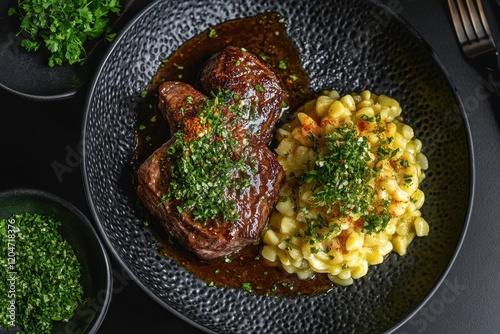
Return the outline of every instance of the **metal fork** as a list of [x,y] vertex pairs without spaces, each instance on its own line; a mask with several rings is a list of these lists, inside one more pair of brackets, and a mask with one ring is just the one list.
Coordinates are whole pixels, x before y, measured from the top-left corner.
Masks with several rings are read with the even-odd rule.
[[488,82],[493,85],[500,98],[500,70],[498,54],[494,41],[492,37],[481,0],[448,0],[449,7],[455,31],[463,52],[467,58],[475,62],[483,69],[483,73],[488,76]]

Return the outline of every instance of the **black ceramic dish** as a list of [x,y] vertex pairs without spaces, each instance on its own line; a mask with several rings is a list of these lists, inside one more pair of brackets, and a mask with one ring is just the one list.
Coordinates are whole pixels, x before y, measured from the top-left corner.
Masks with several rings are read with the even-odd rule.
[[76,92],[88,79],[83,76],[83,72],[79,72],[77,67],[68,65],[53,67],[52,68],[47,65],[48,56],[46,52],[28,52],[20,45],[22,37],[17,35],[19,31],[19,21],[17,17],[7,15],[7,9],[17,1],[2,1],[0,4],[0,87],[15,94],[34,100],[55,100],[67,98],[74,95]]
[[[31,189],[16,189],[0,192],[0,219],[10,218],[12,214],[30,213],[51,216],[62,223],[59,229],[62,236],[72,247],[82,267],[81,283],[84,290],[84,302],[78,306],[73,317],[67,322],[55,322],[51,333],[93,334],[97,332],[106,314],[111,301],[113,284],[111,264],[104,247],[90,221],[74,206],[68,202],[50,193],[44,191]],[[4,329],[0,329],[0,333],[7,333]]]
[[[110,49],[92,83],[87,99],[83,133],[84,148],[83,169],[87,198],[98,228],[111,252],[143,290],[162,306],[203,330],[214,333],[367,333],[392,332],[413,315],[429,299],[446,275],[461,244],[468,222],[474,185],[474,171],[470,134],[461,103],[440,62],[422,38],[392,9],[373,1],[292,1],[162,1],[155,2],[129,23]],[[421,212],[430,225],[430,236],[414,241],[403,258],[392,253],[381,265],[370,268],[368,274],[347,288],[337,287],[325,294],[295,298],[278,298],[252,295],[244,291],[217,287],[209,287],[171,259],[158,256],[158,243],[145,226],[132,183],[135,121],[142,90],[146,89],[164,59],[190,38],[210,27],[230,19],[254,15],[267,11],[277,11],[287,19],[288,33],[302,55],[303,65],[310,77],[312,90],[337,89],[342,94],[367,89],[392,96],[401,103],[405,120],[414,128],[416,136],[421,139],[430,164],[426,179],[422,186],[427,198]]]
[[[86,47],[88,58],[84,65],[70,65],[66,63],[61,66],[48,67],[47,63],[49,56],[48,51],[42,48],[36,52],[28,52],[20,45],[23,35],[19,34],[20,19],[16,16],[7,16],[8,9],[18,3],[14,0],[0,1],[0,88],[28,99],[40,101],[58,100],[71,97],[81,88],[90,82],[97,65],[109,44],[102,39],[95,39],[87,42]],[[122,10],[119,16],[110,15],[110,23],[114,31],[118,31],[136,12],[145,5],[133,0],[122,0]]]

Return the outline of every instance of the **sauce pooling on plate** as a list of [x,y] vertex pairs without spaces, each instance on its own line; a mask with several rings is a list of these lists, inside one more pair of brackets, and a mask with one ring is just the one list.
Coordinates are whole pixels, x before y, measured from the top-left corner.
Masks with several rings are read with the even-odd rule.
[[[299,53],[287,35],[284,17],[276,13],[264,13],[256,16],[231,20],[209,28],[185,43],[164,61],[152,81],[138,110],[137,123],[137,142],[136,161],[138,165],[171,137],[168,125],[157,110],[158,86],[165,81],[182,81],[200,90],[198,79],[199,71],[209,57],[230,45],[244,48],[258,55],[265,60],[280,79],[287,94],[287,109],[292,111],[313,95],[309,90],[309,80],[301,65]],[[263,294],[293,296],[323,292],[332,285],[322,274],[311,280],[303,281],[277,267],[271,267],[262,260],[259,255],[260,245],[252,245],[232,255],[208,261],[201,261],[168,237],[155,218],[146,213],[147,220],[152,222],[151,227],[158,239],[163,241],[161,255],[174,258],[178,263],[208,284],[233,288],[243,289],[256,294]]]

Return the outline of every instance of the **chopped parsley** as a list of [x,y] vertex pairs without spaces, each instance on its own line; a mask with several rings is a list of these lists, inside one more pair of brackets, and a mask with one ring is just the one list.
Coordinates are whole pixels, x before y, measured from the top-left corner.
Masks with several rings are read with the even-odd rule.
[[197,115],[184,120],[181,129],[174,134],[175,140],[168,148],[166,158],[171,165],[169,185],[167,193],[163,196],[162,201],[175,201],[180,214],[187,211],[192,212],[194,219],[204,224],[211,220],[219,218],[228,221],[238,221],[238,215],[235,201],[228,197],[229,193],[242,193],[250,186],[250,176],[256,172],[256,159],[249,153],[245,152],[246,147],[241,143],[244,132],[238,131],[237,118],[243,116],[248,117],[250,110],[250,105],[237,99],[233,92],[219,92],[216,96],[204,100],[202,108]]
[[[390,218],[387,208],[383,208],[381,212],[374,212],[373,206],[375,195],[375,190],[369,183],[376,173],[370,165],[370,147],[367,138],[363,136],[358,136],[355,126],[344,124],[332,133],[325,135],[326,143],[326,152],[318,157],[313,169],[301,175],[299,182],[313,185],[311,198],[316,202],[316,206],[324,207],[327,214],[338,211],[339,215],[347,215],[351,216],[359,214],[364,222],[363,231],[369,233],[377,232],[385,228]],[[326,235],[314,231],[324,231],[324,227],[328,229],[329,225],[320,214],[316,220],[308,220],[307,235],[313,240],[321,241],[327,236],[340,228],[334,225],[329,228]],[[385,155],[384,151],[379,154]]]
[[245,282],[242,283],[242,288],[246,291],[250,293],[254,292],[253,291],[253,289],[251,283]]
[[214,28],[210,27],[209,30],[209,38],[214,38],[218,37],[217,31]]
[[369,145],[366,137],[358,137],[355,128],[350,126],[345,125],[340,127],[333,133],[325,136],[328,141],[326,145],[328,149],[327,153],[318,158],[313,169],[301,176],[301,181],[305,183],[313,183],[313,194],[312,198],[322,205],[337,205],[340,211],[345,213],[350,212],[357,213],[366,211],[371,201],[366,199],[373,196],[373,188],[366,183],[373,177],[373,171],[368,164],[370,160],[369,151]]
[[388,213],[387,209],[384,213],[380,214],[376,214],[372,212],[370,212],[364,215],[364,220],[363,231],[367,232],[368,233],[377,233],[384,230],[389,222],[392,216]]
[[[72,248],[61,236],[57,230],[61,223],[49,216],[25,213],[13,215],[8,219],[0,220],[0,290],[0,326],[8,329],[13,326],[21,326],[24,334],[40,334],[51,333],[54,321],[68,321],[78,306],[83,300],[83,289],[80,283],[81,267]],[[16,307],[15,317],[10,317],[9,307]]]
[[78,63],[83,64],[87,56],[84,46],[86,41],[97,38],[103,35],[107,41],[111,41],[116,34],[111,32],[111,28],[108,24],[110,14],[118,14],[121,9],[120,0],[67,0],[63,1],[57,0],[19,0],[16,7],[9,7],[8,15],[19,15],[21,32],[25,33],[29,37],[22,39],[21,46],[28,51],[37,51],[41,46],[46,48],[51,52],[47,63],[51,67],[65,63],[73,64]]
[[403,180],[404,185],[410,185],[412,182],[412,175],[408,174],[404,174],[403,176],[404,182]]

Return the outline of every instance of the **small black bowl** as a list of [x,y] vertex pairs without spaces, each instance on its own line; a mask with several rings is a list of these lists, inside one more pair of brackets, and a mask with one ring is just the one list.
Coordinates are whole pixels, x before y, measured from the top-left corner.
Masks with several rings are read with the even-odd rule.
[[[88,40],[85,44],[87,59],[83,65],[77,64],[70,65],[66,63],[52,67],[48,66],[49,51],[43,47],[35,52],[28,52],[20,45],[22,40],[27,35],[21,32],[20,27],[21,21],[18,16],[8,16],[8,8],[17,6],[17,0],[2,0],[0,4],[0,87],[12,93],[27,99],[37,101],[50,101],[66,99],[75,95],[78,90],[83,89],[90,81],[99,61],[109,45],[103,38]],[[129,19],[144,6],[148,3],[148,1],[122,0],[120,15],[110,15],[109,22],[112,32],[118,32]]]
[[[67,322],[55,322],[51,333],[64,333],[87,334],[96,333],[106,315],[111,300],[113,283],[111,263],[104,247],[87,217],[80,212],[75,206],[59,197],[45,191],[30,189],[14,189],[0,192],[0,219],[8,219],[11,215],[29,213],[50,216],[62,223],[59,229],[60,234],[72,247],[82,268],[81,273],[81,282],[84,292],[84,300],[77,308],[72,318]],[[6,331],[0,328],[0,334]]]

